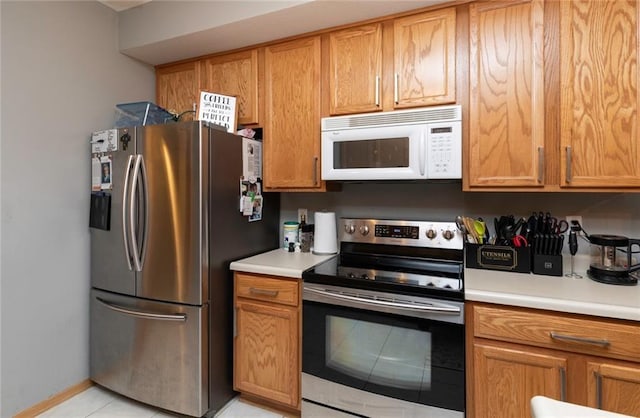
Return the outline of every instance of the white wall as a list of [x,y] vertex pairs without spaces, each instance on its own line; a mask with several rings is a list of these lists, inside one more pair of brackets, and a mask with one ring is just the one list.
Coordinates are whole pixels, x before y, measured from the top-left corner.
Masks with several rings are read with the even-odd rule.
[[1,16],[1,178],[1,229],[2,233],[0,375],[1,381],[0,416],[8,417],[88,378],[89,248],[88,217],[90,186],[89,136],[92,131],[111,127],[114,120],[114,105],[118,103],[154,99],[154,69],[117,52],[117,13],[97,2],[57,1],[33,2],[1,0],[0,4]]

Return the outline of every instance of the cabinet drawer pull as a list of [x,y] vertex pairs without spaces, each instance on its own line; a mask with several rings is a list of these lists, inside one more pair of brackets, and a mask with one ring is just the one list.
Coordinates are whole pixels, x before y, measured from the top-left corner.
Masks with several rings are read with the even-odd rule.
[[380,76],[376,76],[375,81],[375,106],[378,107],[380,106],[380,96],[379,92],[380,86]]
[[256,295],[270,296],[275,297],[277,296],[279,292],[278,290],[274,290],[262,289],[250,287],[249,290],[250,293]]
[[550,332],[550,337],[556,340],[572,342],[588,344],[597,345],[602,347],[606,347],[610,345],[609,341],[605,339],[596,339],[580,337],[570,336],[566,335],[558,334],[554,332]]
[[397,73],[395,73],[394,80],[394,100],[395,104],[398,104],[399,102],[399,74]]
[[542,183],[543,181],[544,165],[544,147],[538,147],[538,183]]
[[596,381],[596,405],[597,409],[602,409],[602,377],[598,372],[594,372],[594,374]]
[[570,183],[572,179],[572,170],[571,166],[572,160],[572,155],[571,146],[567,146],[566,149],[566,183]]
[[319,185],[318,184],[318,157],[314,157],[313,177],[313,181],[315,186]]
[[560,388],[561,394],[560,392],[561,401],[566,401],[566,391],[567,387],[566,374],[566,370],[563,366],[560,369],[560,376],[561,380],[560,384],[561,384]]

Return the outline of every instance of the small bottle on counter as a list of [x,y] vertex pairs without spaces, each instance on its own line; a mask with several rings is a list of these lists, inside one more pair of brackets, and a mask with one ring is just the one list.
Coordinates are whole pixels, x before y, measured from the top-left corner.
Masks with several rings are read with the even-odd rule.
[[313,243],[314,224],[305,224],[301,227],[300,240],[300,244],[301,252],[310,252],[312,241]]
[[284,244],[284,248],[288,250],[290,248],[290,244],[294,244],[298,243],[299,233],[299,223],[292,221],[284,222],[283,231]]

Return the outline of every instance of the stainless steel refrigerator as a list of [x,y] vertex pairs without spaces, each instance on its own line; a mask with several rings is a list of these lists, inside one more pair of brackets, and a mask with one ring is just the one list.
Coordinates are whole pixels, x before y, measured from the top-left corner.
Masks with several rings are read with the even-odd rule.
[[109,188],[93,194],[102,198],[102,206],[96,210],[105,221],[91,228],[90,374],[93,381],[120,394],[164,409],[191,416],[211,416],[235,395],[232,389],[232,275],[228,268],[230,261],[279,247],[279,194],[264,193],[262,219],[251,223],[239,210],[242,163],[242,138],[197,121],[121,129],[117,131],[117,150],[103,153],[111,163]]

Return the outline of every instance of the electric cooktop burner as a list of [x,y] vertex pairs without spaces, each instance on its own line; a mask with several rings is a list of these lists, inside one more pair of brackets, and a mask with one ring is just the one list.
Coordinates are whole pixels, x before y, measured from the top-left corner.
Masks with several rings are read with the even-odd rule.
[[426,295],[459,300],[463,300],[463,237],[454,222],[407,221],[364,219],[343,219],[339,223],[340,251],[339,255],[303,273],[303,279],[308,282],[415,295]]

